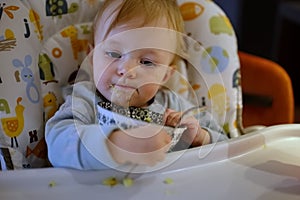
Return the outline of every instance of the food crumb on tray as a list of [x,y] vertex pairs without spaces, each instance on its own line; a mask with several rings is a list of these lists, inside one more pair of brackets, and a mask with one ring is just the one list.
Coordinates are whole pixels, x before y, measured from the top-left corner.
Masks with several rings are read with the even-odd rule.
[[48,185],[50,188],[51,186],[51,188],[56,186],[56,182],[54,181],[50,181]]
[[163,182],[166,184],[172,184],[173,183],[173,179],[169,178],[166,178]]
[[129,177],[125,178],[122,180],[123,185],[126,187],[131,187],[132,186],[134,182],[132,178],[127,178]]
[[[118,180],[116,177],[112,176],[107,178],[102,181],[103,185],[113,187],[119,184],[121,184],[126,187],[130,187],[133,186],[134,182],[135,181],[131,178],[127,177],[122,179],[123,180]],[[164,184],[173,184],[174,182],[172,178],[165,178],[163,181]]]
[[107,177],[109,178],[104,179],[102,183],[104,183],[102,184],[108,186],[112,187],[120,183],[126,187],[130,187],[132,186],[134,182],[133,179],[128,177],[123,179],[119,181],[116,177]]
[[118,182],[116,178],[114,177],[109,177],[107,178],[102,181],[103,185],[109,186],[112,187],[118,184]]

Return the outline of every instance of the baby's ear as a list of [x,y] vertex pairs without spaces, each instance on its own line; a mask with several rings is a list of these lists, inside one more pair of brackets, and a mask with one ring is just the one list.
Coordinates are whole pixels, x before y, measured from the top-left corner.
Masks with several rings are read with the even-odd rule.
[[94,45],[89,42],[87,46],[87,52],[85,53],[89,54],[94,48]]
[[176,67],[175,63],[174,65],[171,65],[169,66],[164,78],[163,79],[163,84],[167,82],[171,77],[174,73],[176,68]]
[[89,54],[88,54],[87,58],[86,58],[88,62],[92,67],[93,65],[93,52]]

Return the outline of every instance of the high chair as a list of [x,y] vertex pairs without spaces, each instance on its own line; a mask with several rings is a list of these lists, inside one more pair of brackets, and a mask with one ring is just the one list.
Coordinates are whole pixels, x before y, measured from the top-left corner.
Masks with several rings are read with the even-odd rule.
[[[96,0],[25,1],[8,0],[0,4],[0,57],[1,61],[0,82],[0,162],[1,169],[21,169],[47,166],[47,151],[44,136],[44,124],[55,112],[63,102],[61,86],[71,83],[82,61],[88,53],[88,44],[92,38],[92,21],[102,1]],[[242,114],[243,109],[240,67],[240,57],[242,68],[242,86],[246,87],[245,91],[252,93],[253,73],[249,74],[252,67],[258,67],[257,71],[262,71],[258,65],[249,64],[246,54],[238,53],[236,35],[226,15],[213,1],[201,0],[177,0],[185,22],[187,35],[193,38],[193,45],[189,45],[189,52],[192,56],[189,62],[182,62],[178,69],[180,76],[176,76],[168,83],[168,87],[195,103],[207,106],[227,135],[232,138],[244,134]],[[289,101],[285,109],[291,113],[292,105],[291,87],[286,83]],[[249,111],[246,106],[244,117],[246,123],[244,125],[250,125],[254,123],[265,125],[262,121],[247,121]],[[285,115],[275,121],[269,121],[269,123],[290,122],[290,115]],[[254,94],[270,95],[262,91]],[[287,83],[288,77],[284,76]]]
[[243,125],[247,127],[260,124],[267,126],[279,124],[286,124],[294,122],[294,102],[292,85],[290,77],[287,73],[279,64],[263,58],[240,51],[238,54],[240,59],[241,69],[241,83],[244,96],[243,101]]

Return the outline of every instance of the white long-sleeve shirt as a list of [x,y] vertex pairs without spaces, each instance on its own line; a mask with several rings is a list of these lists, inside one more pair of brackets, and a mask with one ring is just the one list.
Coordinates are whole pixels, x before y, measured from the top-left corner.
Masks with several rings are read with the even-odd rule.
[[[99,115],[97,107],[98,102],[103,101],[100,97],[96,95],[96,89],[92,82],[83,81],[77,83],[67,91],[67,95],[64,103],[52,118],[47,121],[45,131],[45,136],[48,149],[48,156],[50,161],[54,167],[66,167],[80,169],[97,169],[118,168],[119,164],[114,161],[107,147],[106,142],[107,138],[112,131],[120,127],[114,123],[104,125],[99,122]],[[174,93],[167,90],[160,90],[155,97],[154,101],[148,108],[162,114],[168,108],[178,111],[182,111],[186,110],[194,105]],[[196,116],[199,120],[200,125],[210,133],[212,143],[227,139],[227,136],[223,134],[222,130],[208,112],[203,112]]]

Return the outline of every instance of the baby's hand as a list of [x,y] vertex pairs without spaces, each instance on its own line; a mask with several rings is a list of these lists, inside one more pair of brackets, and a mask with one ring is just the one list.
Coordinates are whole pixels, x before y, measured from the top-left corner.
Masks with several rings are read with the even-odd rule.
[[171,138],[164,129],[160,126],[149,124],[150,125],[143,126],[136,128],[124,130],[117,130],[111,133],[107,141],[107,145],[115,161],[121,164],[128,162],[135,164],[149,165],[152,166],[158,162],[164,160],[166,153],[169,149],[171,140]]
[[179,125],[181,119],[182,113],[183,112],[177,112],[171,109],[167,109],[164,115],[164,121],[166,126],[168,126],[175,127]]
[[164,117],[165,125],[174,127],[179,126],[183,126],[187,127],[187,128],[182,135],[181,139],[182,139],[193,147],[208,144],[210,143],[210,136],[208,132],[206,130],[202,129],[197,119],[193,116],[182,117],[182,112],[177,112],[173,110],[169,109],[167,109]]

